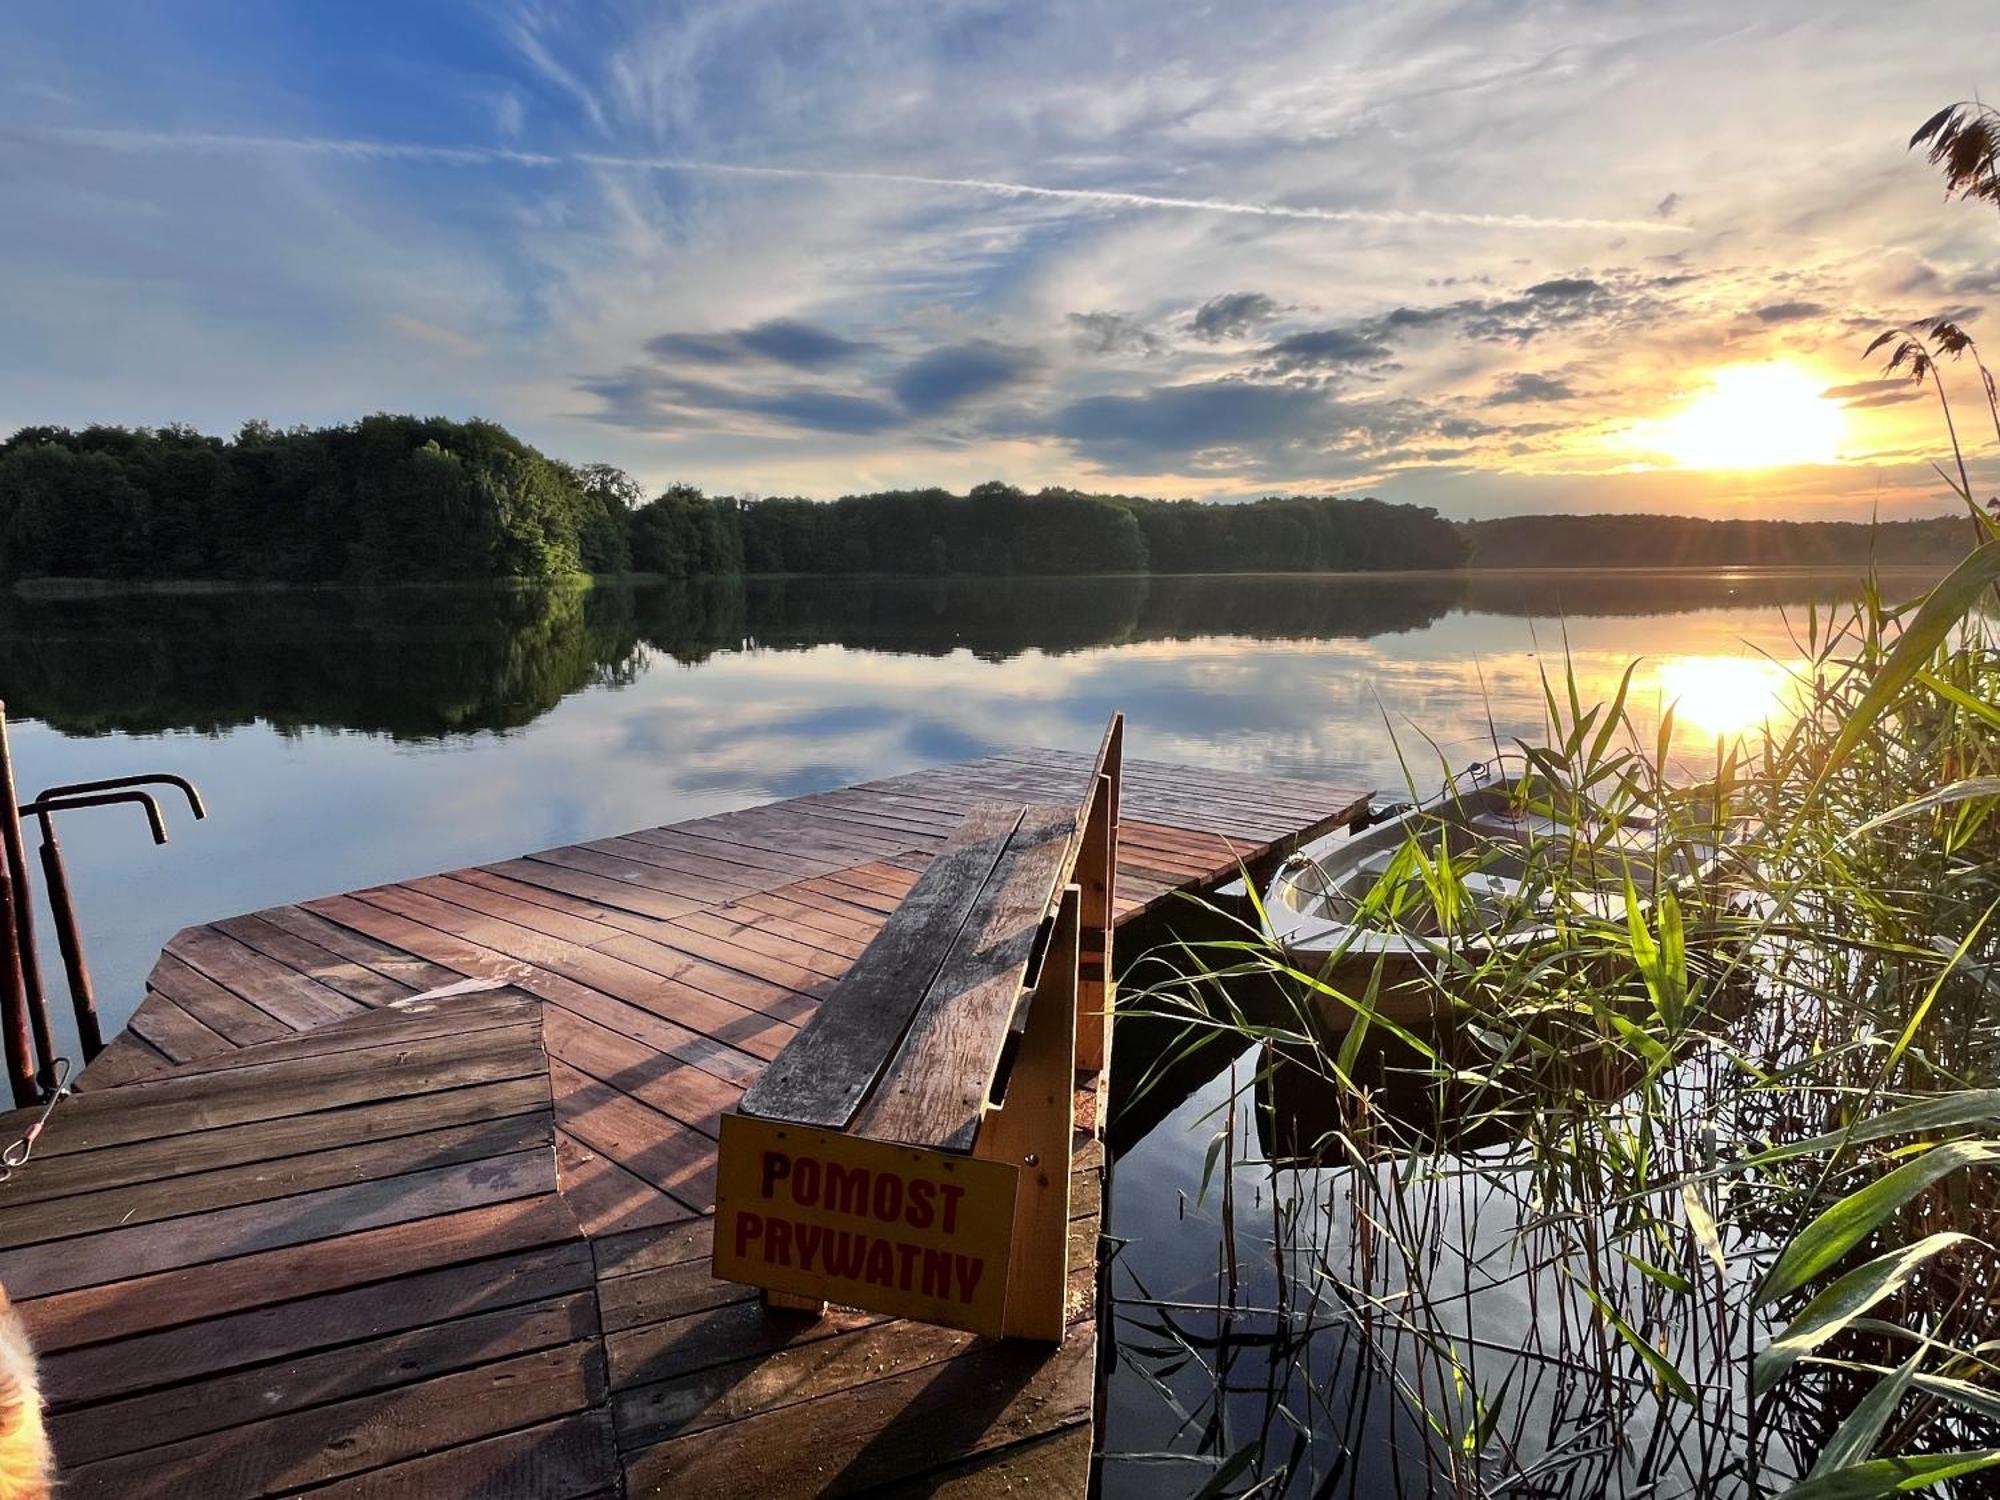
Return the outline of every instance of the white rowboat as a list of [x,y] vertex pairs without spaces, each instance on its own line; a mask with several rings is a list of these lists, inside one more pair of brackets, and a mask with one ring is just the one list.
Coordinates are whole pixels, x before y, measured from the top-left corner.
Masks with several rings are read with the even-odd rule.
[[[1492,777],[1476,766],[1434,799],[1352,833],[1331,834],[1292,853],[1272,876],[1263,901],[1266,936],[1284,950],[1290,964],[1357,1000],[1373,985],[1375,1013],[1403,1023],[1426,1016],[1438,1006],[1439,990],[1429,979],[1447,954],[1475,962],[1506,946],[1528,945],[1551,936],[1559,898],[1576,914],[1624,922],[1628,879],[1645,900],[1653,886],[1661,836],[1653,819],[1634,816],[1608,818],[1573,798],[1553,796],[1549,779],[1533,773]],[[1682,843],[1673,856],[1671,878],[1705,876],[1716,862],[1714,845]],[[1335,1029],[1352,1023],[1355,1008],[1331,1001],[1321,1011]],[[1557,815],[1557,808],[1572,801],[1582,808],[1574,821]]]

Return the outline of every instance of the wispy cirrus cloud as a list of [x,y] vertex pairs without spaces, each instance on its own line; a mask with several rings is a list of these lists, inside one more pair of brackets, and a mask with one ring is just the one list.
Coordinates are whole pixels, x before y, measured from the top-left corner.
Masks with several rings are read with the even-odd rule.
[[768,165],[598,151],[550,152],[483,146],[441,145],[365,138],[301,137],[165,131],[128,131],[70,127],[35,127],[30,133],[42,138],[119,151],[272,152],[419,163],[451,167],[590,168],[625,171],[689,173],[755,179],[917,188],[1117,209],[1158,210],[1267,218],[1334,225],[1395,225],[1494,230],[1603,230],[1646,235],[1681,235],[1683,226],[1656,220],[1415,209],[1339,208],[1040,184],[967,176],[932,175],[861,168]]

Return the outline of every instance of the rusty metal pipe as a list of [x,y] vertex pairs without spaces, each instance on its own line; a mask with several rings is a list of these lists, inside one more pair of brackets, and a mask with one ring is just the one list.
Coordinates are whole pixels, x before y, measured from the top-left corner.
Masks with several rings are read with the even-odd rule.
[[152,773],[102,779],[47,788],[38,795],[37,802],[60,798],[64,799],[101,792],[152,785],[170,786],[183,792],[195,820],[203,820],[206,815],[204,804],[199,792],[187,778],[168,773]]
[[[28,869],[16,795],[4,702],[0,704],[0,850],[11,885],[9,904],[12,916],[13,938],[20,1004],[39,1044],[48,1032],[47,1012],[37,953]],[[11,1015],[7,1019],[10,1036],[19,1019]],[[52,1069],[53,1053],[44,1054],[41,1062]]]
[[155,845],[167,843],[167,833],[164,819],[156,801],[149,793],[138,790],[121,790],[88,795],[45,797],[18,807],[18,815],[24,817],[32,816],[42,820],[46,827],[48,815],[54,812],[131,803],[143,806]]
[[5,1060],[15,1107],[25,1107],[38,1102],[39,1094],[20,964],[12,895],[14,883],[0,860],[0,1040],[4,1041]]
[[58,945],[71,998],[83,1065],[87,1065],[103,1048],[102,1031],[96,1008],[94,992],[73,900],[52,818],[46,811],[40,815],[41,844],[38,851],[44,874],[45,890],[54,920]]

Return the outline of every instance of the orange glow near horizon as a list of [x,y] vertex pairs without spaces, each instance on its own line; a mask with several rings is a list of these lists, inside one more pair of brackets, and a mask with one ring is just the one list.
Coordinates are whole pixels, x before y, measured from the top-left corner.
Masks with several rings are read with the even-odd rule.
[[1821,394],[1825,383],[1798,366],[1775,363],[1724,367],[1710,373],[1711,388],[1662,421],[1645,424],[1636,435],[1643,447],[1666,456],[1677,468],[1693,470],[1753,470],[1836,462],[1847,432],[1842,408]]

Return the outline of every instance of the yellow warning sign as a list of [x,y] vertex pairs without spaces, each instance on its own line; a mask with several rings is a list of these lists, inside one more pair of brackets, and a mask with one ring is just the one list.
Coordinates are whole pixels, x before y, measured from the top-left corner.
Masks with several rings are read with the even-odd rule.
[[926,1150],[727,1113],[722,1118],[713,1263],[715,1276],[793,1294],[995,1336],[1004,1318],[1018,1170],[1010,1164]]

